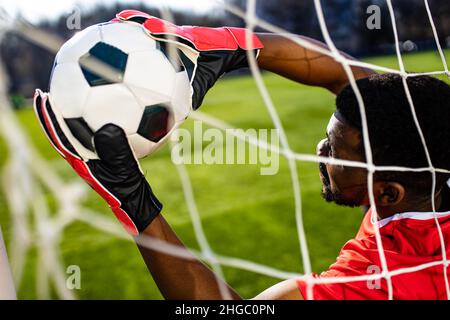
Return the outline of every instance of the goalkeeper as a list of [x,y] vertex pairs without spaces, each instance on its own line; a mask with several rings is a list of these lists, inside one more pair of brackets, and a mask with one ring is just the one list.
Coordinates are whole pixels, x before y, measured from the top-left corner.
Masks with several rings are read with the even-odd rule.
[[[279,35],[271,34],[251,34],[252,43],[248,43],[245,30],[236,28],[221,28],[179,27],[141,12],[128,10],[118,14],[117,23],[140,23],[149,36],[158,41],[169,41],[179,48],[190,48],[195,54],[195,67],[190,75],[193,89],[193,108],[198,108],[207,92],[224,73],[247,66],[247,49],[257,54],[259,67],[303,84],[322,87],[336,94],[336,112],[331,116],[324,139],[318,145],[317,151],[320,156],[360,162],[366,162],[359,105],[341,64],[334,59],[303,47]],[[188,251],[161,214],[162,207],[143,175],[122,129],[110,124],[95,132],[94,141],[99,160],[85,160],[78,153],[74,143],[64,134],[57,116],[48,101],[48,95],[38,91],[35,97],[35,110],[44,130],[52,144],[82,178],[86,180],[107,202],[128,232],[134,236],[142,234],[178,247],[183,258],[138,245],[143,259],[165,299],[222,299],[220,287],[225,287],[233,299],[240,299],[239,294],[226,284],[219,285],[213,272]],[[434,203],[438,212],[434,215],[431,197],[433,182],[431,172],[376,171],[374,175],[373,191],[378,217],[378,223],[389,271],[416,266],[427,263],[427,267],[408,273],[399,273],[391,277],[394,299],[447,299],[445,274],[450,275],[442,263],[443,253],[450,256],[450,205],[446,183],[450,174],[436,171]],[[374,164],[378,166],[398,166],[412,168],[430,167],[406,96],[401,77],[393,74],[378,75],[370,70],[354,67],[352,70],[364,100]],[[384,278],[369,283],[365,280],[340,283],[332,283],[333,277],[365,276],[373,274],[370,270],[382,270],[369,209],[356,236],[343,246],[335,263],[325,272],[311,277],[329,282],[316,284],[308,291],[305,281],[294,279],[287,280],[262,292],[256,299],[388,299],[388,284]],[[450,115],[450,87],[442,81],[426,76],[407,78],[417,115],[433,166],[442,169],[450,169],[450,131],[447,126]],[[366,169],[338,165],[320,164],[319,171],[323,186],[322,194],[326,201],[347,206],[369,206]],[[435,218],[439,221],[446,248],[442,248]],[[304,39],[325,48],[323,44],[311,39]]]

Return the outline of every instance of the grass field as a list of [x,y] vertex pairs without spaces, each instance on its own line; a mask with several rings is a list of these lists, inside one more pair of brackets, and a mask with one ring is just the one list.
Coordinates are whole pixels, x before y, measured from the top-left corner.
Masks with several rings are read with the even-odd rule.
[[[279,173],[274,176],[261,176],[257,165],[190,165],[188,169],[194,188],[206,234],[214,250],[220,254],[247,259],[287,271],[303,272],[294,215],[294,204],[289,173],[286,161],[281,159]],[[80,265],[82,272],[82,289],[76,292],[80,299],[160,299],[161,297],[140,256],[135,245],[98,231],[80,223],[74,223],[66,229],[61,246],[65,265]],[[362,216],[360,209],[348,209],[325,203],[320,196],[320,183],[317,171],[317,164],[298,162],[301,184],[305,227],[314,272],[320,272],[333,263],[342,245],[356,233]],[[334,108],[334,97],[322,89],[301,86],[267,73],[265,79],[285,128],[292,148],[297,152],[314,153],[316,144],[324,135],[327,122]],[[272,124],[251,76],[222,80],[209,94],[201,110],[241,128],[271,128]],[[165,205],[164,215],[187,245],[193,248],[198,248],[188,214],[176,171],[167,147],[154,156],[143,161],[142,165],[155,192]],[[67,179],[77,179],[49,145],[40,130],[31,110],[24,110],[16,113],[30,137],[47,160]],[[229,283],[245,298],[249,298],[277,282],[277,280],[241,270],[225,268],[225,275]],[[437,53],[422,53],[405,56],[406,68],[411,71],[426,71],[443,69]],[[19,290],[19,299],[35,299],[35,263],[36,253],[32,250],[29,255],[24,280]],[[0,222],[7,240],[10,227],[4,196],[0,192]],[[90,207],[107,215],[112,215],[104,204],[93,191],[84,202]],[[396,57],[381,57],[367,60],[376,64],[397,68]],[[0,166],[7,158],[4,144],[0,137]],[[193,124],[189,121],[185,126],[189,128]]]

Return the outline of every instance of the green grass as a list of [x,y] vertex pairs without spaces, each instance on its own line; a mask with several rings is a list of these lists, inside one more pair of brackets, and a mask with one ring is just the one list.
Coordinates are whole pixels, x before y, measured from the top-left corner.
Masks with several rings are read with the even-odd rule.
[[[288,271],[303,272],[294,214],[294,202],[287,162],[281,159],[279,173],[274,176],[261,176],[257,165],[192,165],[188,167],[206,234],[214,250],[220,254],[242,258]],[[80,299],[157,299],[161,297],[136,248],[131,242],[121,240],[80,223],[74,223],[66,229],[60,246],[65,265],[77,264],[82,269],[82,289],[76,292]],[[362,215],[360,209],[348,209],[325,203],[319,195],[320,183],[317,172],[317,164],[298,162],[302,192],[304,222],[313,270],[319,272],[327,268],[335,259],[341,246],[357,232]],[[281,118],[291,146],[297,152],[314,153],[316,144],[324,135],[327,122],[334,109],[334,97],[322,89],[302,86],[267,73],[264,78]],[[272,128],[271,121],[251,76],[220,81],[207,97],[202,110],[241,128]],[[198,248],[181,189],[180,182],[167,147],[152,157],[143,161],[142,165],[155,192],[165,205],[164,215],[187,245],[193,248]],[[21,122],[39,151],[67,180],[78,179],[50,147],[40,130],[31,110],[16,112]],[[276,282],[278,280],[240,270],[225,267],[225,275],[229,283],[245,298],[250,298]],[[442,70],[439,58],[436,53],[421,53],[405,56],[406,68],[411,71]],[[19,290],[19,297],[23,299],[35,299],[35,269],[36,251],[32,250],[28,256],[24,279]],[[11,229],[4,195],[0,193],[0,222],[7,240]],[[112,215],[94,191],[85,200],[86,205],[107,215]],[[372,63],[397,68],[397,63],[394,57],[367,59]],[[0,166],[7,160],[4,141],[0,140]],[[188,128],[193,124],[189,121],[184,125]]]

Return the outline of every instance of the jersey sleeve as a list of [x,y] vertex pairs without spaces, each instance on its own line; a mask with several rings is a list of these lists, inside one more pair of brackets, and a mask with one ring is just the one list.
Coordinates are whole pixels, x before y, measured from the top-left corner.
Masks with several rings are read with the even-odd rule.
[[365,242],[358,240],[350,240],[342,249],[335,263],[326,271],[319,275],[315,274],[311,275],[317,280],[324,279],[329,280],[334,278],[337,282],[329,283],[315,283],[309,293],[313,295],[308,295],[308,290],[306,282],[302,280],[297,281],[298,287],[304,299],[319,300],[381,300],[388,299],[385,280],[366,280],[366,279],[355,281],[338,282],[337,278],[341,279],[346,277],[363,276],[367,276],[372,275],[380,270],[378,262],[376,258],[376,250],[368,248]]

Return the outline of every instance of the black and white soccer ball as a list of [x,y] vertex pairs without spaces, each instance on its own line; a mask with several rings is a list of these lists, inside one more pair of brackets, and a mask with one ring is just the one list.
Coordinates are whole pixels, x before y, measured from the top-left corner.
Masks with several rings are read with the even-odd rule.
[[[142,158],[148,156],[164,143],[170,135],[187,117],[192,109],[192,90],[188,74],[183,65],[173,62],[166,47],[150,38],[139,25],[115,22],[92,26],[80,32],[63,45],[56,57],[51,79],[49,99],[54,108],[59,111],[71,134],[84,150],[90,151],[95,155],[95,147],[93,143],[93,133],[108,123],[112,123],[122,128],[126,133],[131,146],[137,158]],[[110,70],[115,70],[114,79],[103,76],[101,70],[90,67],[91,61],[99,61]]]

